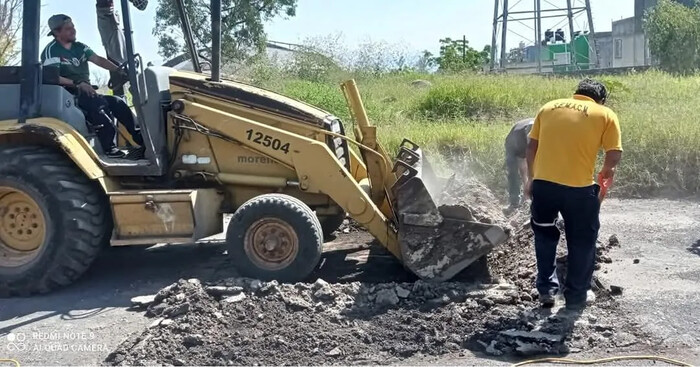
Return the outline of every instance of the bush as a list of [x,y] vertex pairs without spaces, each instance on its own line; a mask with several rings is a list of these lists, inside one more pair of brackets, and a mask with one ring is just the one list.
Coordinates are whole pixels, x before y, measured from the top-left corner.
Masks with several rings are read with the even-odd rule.
[[461,74],[457,76],[446,77],[422,99],[418,105],[418,110],[431,118],[513,118],[518,116],[534,114],[541,105],[552,99],[570,95],[576,85],[576,81],[572,79],[547,79],[535,76],[522,76]]

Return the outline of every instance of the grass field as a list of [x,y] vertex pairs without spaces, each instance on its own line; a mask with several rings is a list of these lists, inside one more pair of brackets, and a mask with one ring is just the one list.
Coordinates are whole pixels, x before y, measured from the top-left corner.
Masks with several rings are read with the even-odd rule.
[[[502,193],[505,189],[503,141],[513,121],[533,115],[542,104],[552,99],[571,95],[577,82],[575,78],[507,75],[438,75],[405,74],[356,78],[372,123],[378,125],[380,139],[393,153],[404,136],[422,145],[434,161],[453,170],[468,170]],[[659,72],[600,77],[611,92],[609,106],[620,116],[624,153],[611,196],[660,196],[695,195],[700,193],[700,126],[698,109],[700,105],[700,77],[678,78]],[[279,78],[258,84],[322,108],[340,117],[349,125],[351,121],[339,84],[347,75],[329,78],[328,82],[313,82],[290,78]],[[424,88],[413,86],[411,82],[418,79],[428,80],[432,85]]]

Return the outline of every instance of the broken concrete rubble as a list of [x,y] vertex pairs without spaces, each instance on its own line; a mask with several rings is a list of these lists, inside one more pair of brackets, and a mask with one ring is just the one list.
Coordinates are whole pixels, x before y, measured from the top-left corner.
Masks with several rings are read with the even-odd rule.
[[243,288],[238,286],[210,286],[205,288],[208,293],[215,296],[222,296],[235,295],[240,294],[243,290]]
[[543,341],[548,342],[554,343],[559,342],[563,339],[563,335],[555,335],[546,333],[539,331],[530,331],[528,332],[520,330],[507,330],[500,333],[501,334],[509,337],[516,338],[520,338],[524,340],[529,340],[539,342]]
[[320,278],[316,280],[312,286],[312,289],[317,290],[321,289],[322,288],[326,288],[330,286],[330,284],[324,280]]
[[318,289],[314,294],[314,297],[320,300],[331,300],[335,298],[335,294],[331,287],[326,287]]
[[[136,365],[148,359],[162,365],[252,365],[391,364],[416,355],[439,355],[468,349],[496,356],[560,353],[566,350],[585,350],[628,344],[638,337],[630,332],[629,337],[614,329],[594,329],[594,325],[612,325],[619,317],[594,306],[581,322],[556,314],[551,316],[541,313],[535,302],[534,278],[536,274],[532,230],[525,226],[512,228],[510,239],[483,258],[481,271],[474,266],[448,282],[395,282],[366,283],[360,282],[332,283],[319,279],[312,283],[283,284],[243,278],[220,279],[209,283],[196,280],[181,280],[159,291],[147,311],[147,316],[158,318],[158,324],[120,345],[105,361],[112,365]],[[505,218],[497,205],[489,204],[493,194],[486,190],[462,201],[477,201],[480,205],[470,205],[472,216],[496,223],[522,223],[524,218]],[[609,247],[601,244],[597,252],[600,262]],[[566,257],[562,256],[558,266],[565,268]],[[614,332],[608,339],[601,335],[607,330]],[[599,297],[599,303],[612,302],[605,297]],[[563,256],[566,247],[559,246]]]
[[337,357],[342,355],[342,350],[338,347],[336,347],[326,353],[327,356],[333,357]]
[[395,305],[399,303],[399,299],[394,289],[384,289],[377,292],[375,299],[376,304],[382,306],[391,306]]
[[186,302],[184,303],[183,303],[171,306],[165,309],[162,314],[165,316],[173,318],[174,317],[187,313],[189,310],[190,304]]
[[183,345],[187,347],[191,347],[196,346],[203,344],[203,336],[200,334],[194,334],[190,335],[186,335],[183,339]]
[[514,350],[521,355],[526,355],[524,356],[533,355],[553,353],[558,353],[558,350],[553,348],[551,345],[544,343],[524,342],[516,338],[515,342],[517,346]]
[[239,302],[245,299],[246,297],[245,293],[240,293],[235,295],[227,297],[222,300],[222,302],[227,303],[234,303]]
[[156,298],[156,295],[145,295],[143,296],[139,296],[131,298],[131,302],[134,307],[146,307],[150,305],[155,302]]
[[612,285],[610,287],[610,294],[614,296],[618,296],[623,294],[624,288],[620,286]]
[[406,298],[410,295],[410,291],[400,286],[397,286],[395,290],[398,297],[401,298]]
[[501,350],[497,349],[497,342],[496,340],[492,340],[489,345],[481,341],[478,341],[481,345],[485,347],[485,352],[490,355],[496,356],[500,356],[504,354]]

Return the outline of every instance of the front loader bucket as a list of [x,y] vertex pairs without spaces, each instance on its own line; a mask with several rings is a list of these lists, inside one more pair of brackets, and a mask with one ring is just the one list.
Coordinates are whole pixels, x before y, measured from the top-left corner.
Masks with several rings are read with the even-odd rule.
[[[401,145],[394,168],[398,178],[392,189],[398,221],[398,233],[399,245],[404,265],[423,280],[430,281],[443,281],[448,280],[475,261],[490,252],[494,247],[508,238],[503,228],[497,225],[481,223],[476,221],[467,207],[455,205],[445,205],[438,207],[434,199],[444,186],[445,180],[437,177],[418,146],[405,139]],[[405,143],[411,144],[412,148],[406,148]]]

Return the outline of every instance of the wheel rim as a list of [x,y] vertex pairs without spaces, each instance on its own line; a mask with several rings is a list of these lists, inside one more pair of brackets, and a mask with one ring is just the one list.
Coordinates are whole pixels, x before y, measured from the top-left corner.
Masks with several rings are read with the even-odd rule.
[[46,223],[43,211],[36,201],[28,194],[15,188],[6,186],[0,186],[0,266],[20,266],[34,259],[39,252],[45,240],[46,234]]
[[253,223],[246,232],[244,240],[244,248],[247,256],[258,267],[268,270],[279,270],[289,265],[296,257],[299,251],[299,245],[298,238],[295,231],[288,223],[276,218],[263,218]]

